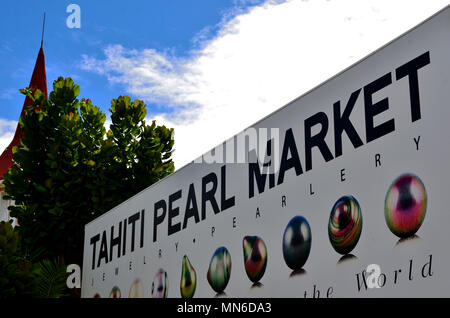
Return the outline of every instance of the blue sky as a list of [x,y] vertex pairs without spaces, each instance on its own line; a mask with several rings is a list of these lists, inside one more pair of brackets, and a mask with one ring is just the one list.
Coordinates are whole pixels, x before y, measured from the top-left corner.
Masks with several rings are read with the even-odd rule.
[[[97,57],[102,55],[101,49],[107,45],[116,43],[135,49],[151,48],[179,57],[187,57],[197,44],[195,39],[200,36],[212,37],[218,30],[217,26],[225,16],[231,17],[237,6],[243,10],[259,2],[238,2],[231,0],[174,0],[128,1],[119,0],[105,1],[89,1],[79,0],[70,2],[49,0],[37,1],[7,0],[2,2],[2,18],[0,22],[1,39],[0,46],[0,118],[17,120],[23,103],[23,97],[17,90],[28,85],[40,44],[43,12],[46,11],[46,25],[44,48],[46,57],[47,77],[49,89],[53,80],[60,76],[71,76],[82,88],[81,95],[90,98],[107,113],[111,99],[125,93],[122,85],[110,85],[105,77],[80,69],[81,54]],[[71,29],[66,26],[67,13],[65,8],[71,3],[77,3],[81,9],[81,29]],[[164,108],[164,104],[158,104],[158,111],[171,111]]]
[[[81,87],[80,97],[89,98],[108,115],[111,99],[124,94],[144,100],[148,106],[148,119],[175,128],[175,168],[179,168],[296,98],[418,24],[449,4],[449,0],[188,0],[108,1],[3,0],[0,24],[0,149],[6,148],[12,138],[24,98],[17,90],[28,85],[40,44],[43,11],[47,13],[46,30],[44,44],[49,91],[53,80],[60,76],[71,76]],[[81,7],[81,29],[71,29],[66,26],[66,8],[72,2]]]

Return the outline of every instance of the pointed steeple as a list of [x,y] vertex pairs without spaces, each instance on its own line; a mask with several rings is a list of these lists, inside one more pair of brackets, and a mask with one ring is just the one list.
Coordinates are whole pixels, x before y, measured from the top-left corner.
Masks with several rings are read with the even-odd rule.
[[[43,48],[43,41],[41,41],[41,46],[39,51],[34,69],[29,86],[32,89],[38,89],[44,93],[47,99],[47,86],[45,64],[45,60]],[[7,148],[3,152],[0,157],[0,180],[4,179],[3,178],[3,174],[5,174],[12,165],[13,156],[12,151],[12,147],[19,145],[20,140],[23,136],[20,125],[18,123],[15,134],[13,139]],[[27,107],[33,104],[32,100],[27,96],[25,99],[23,106],[22,111],[20,116],[23,116]],[[45,22],[45,14],[44,16],[44,24]]]

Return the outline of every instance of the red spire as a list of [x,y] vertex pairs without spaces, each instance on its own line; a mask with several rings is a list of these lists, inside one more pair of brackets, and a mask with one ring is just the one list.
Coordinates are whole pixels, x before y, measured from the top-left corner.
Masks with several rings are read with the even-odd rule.
[[[32,76],[29,86],[32,89],[38,89],[44,93],[47,99],[47,87],[45,65],[45,59],[42,44],[41,45],[36,62]],[[4,179],[3,178],[3,174],[5,174],[12,165],[13,156],[12,151],[12,147],[19,145],[20,139],[23,137],[21,129],[20,124],[18,124],[14,137],[9,146],[5,149],[0,157],[0,180]],[[26,107],[27,107],[33,104],[32,100],[27,96],[25,99],[21,114],[21,116],[24,115]]]

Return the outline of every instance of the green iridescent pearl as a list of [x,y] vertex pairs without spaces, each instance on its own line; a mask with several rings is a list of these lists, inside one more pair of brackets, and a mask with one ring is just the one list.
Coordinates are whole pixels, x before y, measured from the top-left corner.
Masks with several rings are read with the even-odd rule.
[[182,297],[185,298],[192,298],[195,292],[196,288],[197,279],[196,278],[196,272],[194,268],[192,266],[186,254],[183,258],[182,263],[181,279],[180,286],[180,292]]
[[223,292],[227,285],[229,281],[231,273],[231,255],[225,247],[219,247],[215,252],[212,257],[210,263],[207,275],[207,279],[213,290],[219,293]]

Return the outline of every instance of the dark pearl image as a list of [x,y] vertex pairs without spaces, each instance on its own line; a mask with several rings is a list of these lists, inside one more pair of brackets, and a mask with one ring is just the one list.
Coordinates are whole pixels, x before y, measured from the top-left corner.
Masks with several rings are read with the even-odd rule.
[[263,276],[265,272],[267,263],[267,251],[266,246],[263,240],[257,236],[245,236],[243,240],[244,265],[247,275],[251,281],[255,283],[259,281]]
[[182,262],[182,266],[180,286],[180,292],[182,297],[185,298],[192,298],[195,292],[196,288],[197,278],[195,269],[194,269],[189,260],[186,254],[183,258]]
[[288,223],[284,232],[282,246],[283,252],[283,256],[287,266],[293,270],[297,270],[301,269],[308,259],[311,247],[311,230],[308,221],[302,216],[295,216]]
[[427,194],[423,183],[417,176],[407,173],[398,177],[390,186],[387,192],[385,200],[385,219],[388,226],[392,233],[401,238],[406,238],[415,234],[422,224],[426,213],[427,203]]
[[231,273],[231,255],[225,247],[219,247],[215,252],[212,257],[210,263],[207,275],[207,279],[211,287],[218,293],[222,293],[226,287],[229,281]]
[[329,220],[328,227],[329,240],[336,252],[343,255],[350,253],[357,244],[361,234],[362,228],[362,215],[360,206],[357,200],[352,196],[344,196],[337,200],[337,201],[332,208]]

